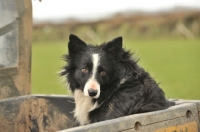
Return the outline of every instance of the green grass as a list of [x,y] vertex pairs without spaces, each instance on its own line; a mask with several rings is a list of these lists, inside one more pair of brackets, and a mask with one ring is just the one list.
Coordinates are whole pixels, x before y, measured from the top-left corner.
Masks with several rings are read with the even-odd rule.
[[33,44],[32,49],[32,93],[37,94],[66,94],[67,92],[66,88],[64,85],[64,83],[61,83],[61,78],[58,74],[59,70],[60,72],[63,65],[64,66],[65,63],[64,62],[62,59],[62,55],[67,53],[67,45],[63,42],[47,42],[49,43],[44,42],[40,42],[38,43]]
[[[139,64],[147,70],[157,82],[161,82],[160,84],[161,88],[165,91],[167,98],[173,98],[196,99],[200,99],[200,58],[200,39],[193,40],[179,39],[169,39],[135,40],[130,40],[124,39],[124,47],[131,50],[136,52],[136,57],[140,58]],[[67,94],[66,89],[63,82],[61,84],[61,79],[56,72],[58,72],[64,64],[64,61],[62,61],[61,56],[67,52],[67,42],[54,42],[38,43],[38,42],[33,44],[32,51],[32,93],[53,94]]]

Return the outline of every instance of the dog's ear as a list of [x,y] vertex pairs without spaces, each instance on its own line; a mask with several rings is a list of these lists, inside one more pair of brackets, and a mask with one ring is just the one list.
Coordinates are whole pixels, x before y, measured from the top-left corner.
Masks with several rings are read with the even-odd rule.
[[69,36],[69,40],[68,47],[69,53],[75,53],[80,50],[82,50],[87,46],[86,43],[76,36],[77,35],[70,34]]
[[122,37],[120,37],[122,36],[118,37],[106,43],[105,48],[106,52],[110,53],[115,56],[117,56],[117,55],[122,48]]

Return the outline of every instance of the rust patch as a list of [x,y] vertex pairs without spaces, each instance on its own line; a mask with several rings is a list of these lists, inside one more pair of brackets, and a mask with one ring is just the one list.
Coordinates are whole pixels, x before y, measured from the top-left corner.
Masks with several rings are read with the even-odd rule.
[[32,99],[22,103],[20,107],[19,113],[14,121],[15,122],[14,126],[14,130],[16,131],[25,132],[54,132],[54,131],[63,129],[65,129],[61,127],[65,126],[66,129],[66,125],[68,121],[68,119],[66,115],[62,113],[56,108],[51,105],[47,100],[43,99]]
[[0,102],[0,132],[53,132],[69,128],[74,127],[75,123],[73,117],[71,113],[71,107],[73,107],[74,106],[69,103],[68,104],[68,99],[53,98],[45,97],[40,97],[24,96],[26,97],[12,98],[7,100],[1,101]]
[[185,123],[180,125],[173,126],[160,129],[159,129],[153,132],[198,132],[198,125],[196,121],[192,121],[192,122]]
[[12,123],[5,119],[4,116],[0,115],[0,130],[1,132],[5,132],[6,129],[6,132],[12,132],[13,131],[13,127],[12,129],[11,126]]

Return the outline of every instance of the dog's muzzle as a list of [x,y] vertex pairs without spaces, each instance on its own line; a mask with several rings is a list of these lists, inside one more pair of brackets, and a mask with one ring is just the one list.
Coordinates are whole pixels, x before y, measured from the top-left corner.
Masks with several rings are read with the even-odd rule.
[[94,98],[98,98],[100,95],[100,85],[96,80],[90,79],[89,79],[85,85],[84,90],[84,95],[87,96]]

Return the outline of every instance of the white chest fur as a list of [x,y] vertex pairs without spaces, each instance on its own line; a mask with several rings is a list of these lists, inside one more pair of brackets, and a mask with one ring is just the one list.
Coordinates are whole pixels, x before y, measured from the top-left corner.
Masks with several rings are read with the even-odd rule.
[[92,99],[91,97],[85,96],[81,90],[75,90],[74,93],[75,104],[76,106],[74,112],[74,116],[76,119],[80,124],[81,125],[89,124],[90,122],[89,118],[88,117],[88,113],[96,108],[97,108],[98,104],[97,103],[93,104]]

